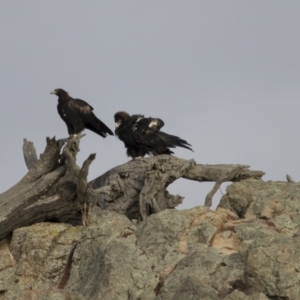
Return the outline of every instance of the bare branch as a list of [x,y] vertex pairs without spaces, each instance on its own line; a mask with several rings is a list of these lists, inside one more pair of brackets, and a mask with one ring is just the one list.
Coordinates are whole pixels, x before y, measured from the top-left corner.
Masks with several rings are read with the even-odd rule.
[[29,141],[26,139],[24,139],[23,142],[23,153],[25,162],[28,169],[28,170],[32,169],[38,160],[35,148],[33,142]]
[[107,210],[113,210],[126,215],[132,219],[141,216],[144,220],[149,214],[158,212],[162,210],[175,207],[182,202],[183,197],[169,194],[167,190],[167,186],[179,178],[184,178],[201,182],[210,181],[215,181],[216,184],[212,191],[207,195],[205,205],[210,206],[212,201],[212,197],[223,181],[238,181],[250,178],[259,179],[264,175],[265,172],[249,170],[249,166],[245,165],[204,165],[196,164],[193,160],[189,161],[172,156],[166,155],[159,156],[145,158],[142,160],[132,160],[123,165],[114,168],[90,182],[91,185],[98,194],[98,202],[100,207]]
[[223,182],[234,181],[234,179],[238,177],[243,172],[245,168],[248,168],[248,166],[238,166],[230,172],[229,173],[228,175],[225,175],[219,178],[216,182],[213,188],[207,195],[205,199],[205,206],[210,207],[211,207],[212,203],[212,199],[214,195],[218,190]]
[[87,193],[87,188],[88,186],[87,179],[89,168],[90,165],[95,158],[96,156],[96,154],[91,154],[84,162],[81,169],[79,173],[77,187],[77,201],[80,203],[84,203],[86,199]]

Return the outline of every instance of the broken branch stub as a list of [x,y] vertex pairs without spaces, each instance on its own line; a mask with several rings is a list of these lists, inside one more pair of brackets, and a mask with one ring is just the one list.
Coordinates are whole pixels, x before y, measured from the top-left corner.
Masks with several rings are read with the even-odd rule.
[[23,142],[23,152],[25,163],[28,169],[28,170],[32,169],[38,160],[35,148],[33,144],[33,142],[29,141],[26,139],[24,139]]

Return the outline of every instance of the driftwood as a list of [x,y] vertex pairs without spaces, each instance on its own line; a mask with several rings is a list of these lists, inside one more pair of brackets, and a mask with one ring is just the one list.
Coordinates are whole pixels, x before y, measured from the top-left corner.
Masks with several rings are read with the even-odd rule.
[[91,163],[95,158],[95,154],[91,154],[86,160],[81,168],[76,165],[76,155],[79,150],[79,144],[82,134],[63,140],[47,139],[47,145],[45,150],[38,161],[33,144],[24,139],[23,152],[26,164],[29,170],[27,174],[15,185],[0,195],[0,239],[12,232],[16,228],[47,220],[53,220],[63,222],[81,213],[86,207],[86,203],[95,201],[102,209],[114,211],[125,215],[131,219],[144,219],[149,215],[167,209],[174,208],[182,202],[183,196],[168,194],[167,186],[180,177],[201,182],[208,181],[216,182],[215,186],[207,196],[205,202],[205,206],[211,206],[213,195],[224,181],[237,181],[250,178],[260,179],[264,174],[263,172],[249,170],[249,166],[243,165],[201,165],[192,160],[187,161],[174,156],[164,155],[137,160],[133,160],[112,169],[87,184],[88,169]]
[[132,219],[142,217],[144,220],[149,214],[156,213],[165,209],[174,208],[182,203],[183,197],[176,195],[168,194],[167,187],[178,178],[182,178],[202,182],[217,182],[210,193],[205,198],[205,206],[211,207],[213,196],[220,186],[222,182],[229,181],[238,181],[251,178],[260,179],[265,172],[249,170],[247,165],[233,165],[229,164],[215,165],[204,165],[198,164],[193,160],[186,160],[168,155],[162,155],[153,157],[130,161],[123,165],[115,167],[89,183],[98,197],[98,204],[103,209],[115,211],[126,215]]
[[24,140],[23,151],[26,163],[29,169],[28,173],[15,185],[5,192],[0,195],[0,239],[4,237],[16,228],[47,220],[65,221],[82,209],[85,198],[87,187],[87,179],[88,167],[95,157],[94,153],[84,162],[81,169],[76,164],[76,155],[79,150],[79,141],[82,136],[75,136],[65,140],[56,140],[47,138],[47,145],[45,150],[38,161],[34,157],[35,150],[32,143]]

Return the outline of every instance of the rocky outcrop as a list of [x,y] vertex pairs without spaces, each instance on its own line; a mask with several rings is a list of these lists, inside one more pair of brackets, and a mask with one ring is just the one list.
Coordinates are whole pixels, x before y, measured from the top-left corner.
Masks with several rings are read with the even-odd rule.
[[300,291],[300,240],[299,236],[300,224],[300,185],[294,183],[272,182],[264,182],[260,180],[246,180],[229,186],[216,211],[200,206],[192,209],[179,211],[175,209],[165,210],[157,214],[152,215],[143,222],[132,222],[126,216],[95,207],[91,213],[89,226],[74,226],[62,223],[40,223],[27,227],[16,229],[11,236],[0,242],[0,299],[35,299],[42,300],[63,299],[67,300],[88,299],[148,300],[189,299],[259,300],[274,299],[299,299]]

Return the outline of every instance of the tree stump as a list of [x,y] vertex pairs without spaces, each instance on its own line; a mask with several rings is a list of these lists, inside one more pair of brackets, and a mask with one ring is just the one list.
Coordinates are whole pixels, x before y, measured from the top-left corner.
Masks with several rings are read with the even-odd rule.
[[80,169],[76,164],[76,155],[79,149],[80,136],[73,136],[65,140],[59,140],[47,138],[47,145],[45,151],[41,155],[39,160],[32,155],[35,151],[32,143],[25,139],[23,148],[25,160],[29,170],[27,174],[15,185],[5,192],[0,195],[0,239],[6,236],[16,228],[47,220],[52,220],[61,221],[66,220],[80,211],[87,196],[87,179],[88,167],[95,157],[95,153],[89,156]]

